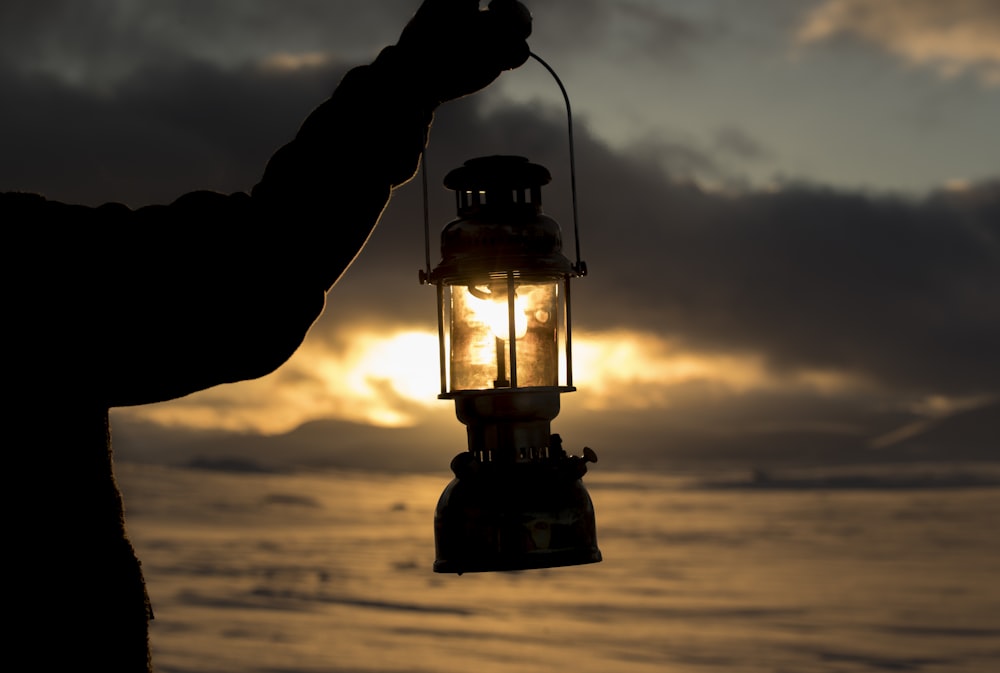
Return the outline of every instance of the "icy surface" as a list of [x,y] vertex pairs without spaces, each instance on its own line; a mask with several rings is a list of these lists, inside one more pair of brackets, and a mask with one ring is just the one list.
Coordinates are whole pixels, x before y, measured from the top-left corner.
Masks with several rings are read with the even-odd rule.
[[599,542],[606,561],[592,566],[501,574],[434,575],[432,512],[447,476],[320,473],[307,475],[243,474],[125,464],[118,470],[129,513],[129,529],[143,562],[156,615],[151,635],[159,673],[264,672],[591,673],[751,673],[840,673],[894,671],[929,673],[996,673],[1000,665],[1000,489],[987,487],[882,489],[866,477],[863,488],[753,488],[707,488],[666,476],[592,472],[586,479],[597,509]]

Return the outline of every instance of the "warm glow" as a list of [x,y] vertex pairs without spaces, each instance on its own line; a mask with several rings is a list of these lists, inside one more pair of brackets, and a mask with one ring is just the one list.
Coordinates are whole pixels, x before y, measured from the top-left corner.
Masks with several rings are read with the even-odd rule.
[[[489,289],[477,285],[476,289],[482,296],[470,293],[467,299],[467,305],[471,310],[473,319],[487,325],[495,336],[505,340],[509,340],[509,317],[508,302],[506,293],[491,293]],[[527,332],[528,323],[527,312],[527,304],[524,297],[515,292],[515,308],[514,312],[515,324],[515,339],[522,339]]]
[[515,341],[509,340],[510,308],[506,282],[468,286],[456,285],[450,287],[449,336],[449,391],[516,387],[555,386],[558,381],[558,289],[556,281],[541,283],[517,283],[514,295],[514,319]]
[[305,422],[326,418],[335,418],[389,427],[407,426],[417,422],[420,415],[438,407],[439,371],[437,336],[432,331],[409,330],[385,333],[362,330],[354,330],[340,335],[332,344],[310,338],[289,361],[273,374],[257,380],[219,386],[175,401],[120,410],[116,413],[135,416],[167,425],[273,434],[290,431]]
[[989,86],[1000,86],[1000,33],[997,22],[989,19],[994,7],[993,0],[952,0],[948,2],[937,0],[826,0],[811,10],[796,36],[800,44],[811,44],[845,34],[854,34],[879,45],[910,63],[933,68],[944,77],[953,77],[968,71],[976,72],[983,83]]
[[261,62],[261,66],[264,70],[286,72],[319,67],[328,64],[331,58],[329,54],[322,52],[292,53],[281,52],[270,55]]
[[873,438],[868,442],[872,449],[883,449],[924,433],[942,421],[956,414],[985,407],[996,402],[999,397],[989,394],[960,397],[952,397],[944,395],[932,395],[907,404],[904,411],[921,417]]
[[[669,404],[671,386],[698,380],[706,381],[733,391],[741,391],[758,385],[766,376],[759,358],[743,356],[704,355],[681,351],[672,347],[669,342],[655,335],[622,331],[618,332],[581,334],[574,342],[574,382],[589,407],[602,409],[618,407],[647,408]],[[644,389],[641,395],[626,394],[640,386]]]
[[401,332],[390,338],[373,339],[368,348],[363,349],[353,366],[347,382],[352,391],[362,396],[370,392],[373,384],[389,384],[399,395],[413,401],[424,401],[434,398],[439,391],[439,372],[437,336],[430,332]]
[[[310,420],[333,418],[389,427],[413,426],[433,413],[450,414],[450,407],[439,400],[440,382],[437,334],[429,330],[390,330],[356,329],[342,332],[329,341],[311,337],[279,371],[258,380],[220,386],[171,402],[116,410],[116,414],[136,416],[167,425],[271,433],[287,432]],[[665,408],[691,394],[685,387],[694,384],[717,395],[738,395],[757,390],[792,390],[828,395],[864,388],[865,382],[844,373],[828,371],[774,372],[758,355],[691,351],[655,334],[631,331],[581,332],[574,333],[574,405],[593,410]]]
[[743,394],[750,391],[783,388],[826,394],[863,387],[865,382],[842,372],[805,370],[778,373],[771,370],[763,358],[755,354],[715,353],[686,350],[655,334],[629,331],[579,333],[574,340],[574,383],[578,389],[580,402],[590,409],[646,409],[668,406],[682,394],[680,386],[696,383],[714,390],[721,395]]

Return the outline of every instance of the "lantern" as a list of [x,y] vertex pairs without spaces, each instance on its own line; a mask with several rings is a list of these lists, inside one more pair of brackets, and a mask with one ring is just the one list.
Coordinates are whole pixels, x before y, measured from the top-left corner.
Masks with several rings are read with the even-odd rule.
[[570,280],[586,272],[581,262],[574,266],[563,254],[560,225],[542,212],[541,188],[551,180],[548,169],[516,156],[491,156],[471,160],[446,175],[445,186],[455,192],[458,216],[441,231],[441,261],[430,273],[422,272],[422,281],[437,287],[441,398],[454,400],[457,417],[467,428],[468,450],[456,456],[451,465],[455,477],[440,496],[435,515],[436,572],[467,572],[539,568],[600,562],[593,505],[581,478],[597,456],[587,447],[580,456],[569,455],[550,426],[560,409],[560,395],[573,391]]

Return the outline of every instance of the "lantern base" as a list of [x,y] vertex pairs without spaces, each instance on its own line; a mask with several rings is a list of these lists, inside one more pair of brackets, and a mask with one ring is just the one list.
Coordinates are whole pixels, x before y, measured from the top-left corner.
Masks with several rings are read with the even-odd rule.
[[454,399],[457,418],[466,426],[469,451],[482,462],[515,462],[531,458],[532,448],[537,453],[551,443],[551,422],[560,412],[560,393],[575,391],[574,387],[564,386],[541,387],[488,390],[458,391],[441,395],[441,399]]
[[451,465],[457,477],[449,483],[440,497],[435,514],[436,558],[433,571],[440,573],[455,573],[522,570],[577,565],[600,562],[603,556],[597,546],[594,508],[588,492],[580,479],[586,471],[585,463],[593,458],[564,457],[512,464],[483,463],[467,452],[455,457]]

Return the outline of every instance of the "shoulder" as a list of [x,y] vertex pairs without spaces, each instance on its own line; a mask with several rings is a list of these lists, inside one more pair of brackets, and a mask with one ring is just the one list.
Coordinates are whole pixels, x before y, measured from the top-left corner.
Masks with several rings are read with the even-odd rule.
[[126,205],[119,203],[107,203],[95,208],[78,204],[69,204],[48,199],[40,194],[25,192],[0,192],[0,212],[5,218],[11,216],[44,216],[48,218],[57,218],[62,216],[85,217],[88,212],[103,218],[113,218],[117,216],[125,215],[132,212]]
[[251,208],[252,202],[248,194],[240,192],[227,195],[209,191],[196,191],[183,195],[168,205],[150,205],[134,210],[122,203],[111,202],[95,207],[77,204],[70,204],[48,199],[40,194],[25,192],[0,192],[0,215],[5,219],[12,217],[43,216],[47,219],[71,218],[75,220],[97,220],[108,222],[125,220],[138,213],[143,220],[150,219],[168,218],[180,214],[196,214],[210,216],[246,211]]
[[0,192],[0,205],[4,210],[13,209],[24,209],[41,208],[47,201],[45,198],[38,194],[22,192]]

